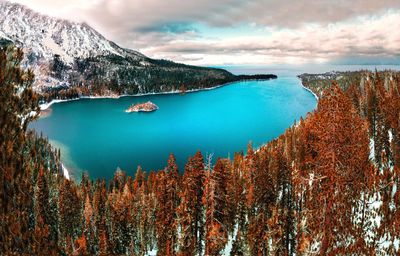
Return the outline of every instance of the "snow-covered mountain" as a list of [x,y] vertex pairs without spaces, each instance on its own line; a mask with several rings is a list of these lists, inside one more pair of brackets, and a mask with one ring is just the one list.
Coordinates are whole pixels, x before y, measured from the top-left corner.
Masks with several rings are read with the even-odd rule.
[[205,87],[232,80],[234,76],[227,71],[216,69],[193,67],[162,60],[153,60],[136,51],[122,48],[105,38],[87,24],[67,21],[40,14],[22,5],[0,1],[0,46],[11,42],[23,49],[25,53],[24,66],[33,70],[35,74],[35,89],[41,91],[50,87],[55,87],[94,83],[111,83],[115,86],[125,86],[124,93],[140,93],[171,90],[183,84],[189,88],[199,86],[202,81]]
[[40,58],[52,58],[54,54],[60,55],[62,60],[68,64],[72,64],[75,58],[81,58],[94,57],[100,55],[116,54],[122,56],[130,55],[142,59],[146,57],[141,54],[133,51],[128,52],[105,38],[85,23],[81,23],[71,22],[41,15],[21,5],[7,2],[0,2],[0,30],[12,40],[21,44],[28,51],[35,54]]

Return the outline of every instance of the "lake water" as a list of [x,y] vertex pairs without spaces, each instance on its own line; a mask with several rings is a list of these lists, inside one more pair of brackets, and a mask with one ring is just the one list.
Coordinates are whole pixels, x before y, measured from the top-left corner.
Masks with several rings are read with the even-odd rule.
[[[247,81],[234,83],[217,89],[193,93],[157,95],[134,97],[123,97],[119,99],[88,99],[54,104],[50,115],[33,123],[31,127],[49,137],[52,144],[61,149],[62,160],[67,168],[79,180],[82,171],[87,171],[92,178],[111,178],[118,167],[133,176],[139,164],[147,171],[165,168],[169,154],[174,153],[181,172],[188,157],[195,154],[200,149],[204,156],[211,155],[214,160],[218,157],[232,157],[235,152],[245,151],[250,140],[257,147],[280,135],[299,118],[315,108],[316,100],[313,95],[302,87],[296,76],[301,70],[257,70],[237,68],[234,73],[246,73],[269,72],[278,74],[279,79],[266,81]],[[151,113],[124,113],[125,109],[134,103],[144,102],[149,100],[159,106],[159,110]]]

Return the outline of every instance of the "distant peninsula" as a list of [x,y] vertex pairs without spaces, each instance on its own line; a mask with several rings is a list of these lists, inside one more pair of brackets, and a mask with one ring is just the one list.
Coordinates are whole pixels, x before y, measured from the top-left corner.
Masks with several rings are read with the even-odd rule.
[[137,112],[152,112],[158,109],[158,106],[152,102],[150,101],[143,103],[132,104],[129,108],[125,110],[126,113]]
[[276,79],[278,78],[277,75],[271,74],[257,74],[253,75],[237,75],[236,78],[238,81],[245,80],[263,80]]

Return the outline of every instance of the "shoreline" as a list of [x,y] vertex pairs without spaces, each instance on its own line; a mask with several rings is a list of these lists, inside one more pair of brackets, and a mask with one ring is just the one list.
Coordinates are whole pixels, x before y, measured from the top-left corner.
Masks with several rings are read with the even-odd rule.
[[314,96],[318,103],[319,97],[315,94],[317,93],[315,93],[310,89],[306,87],[301,83],[301,85],[304,89],[308,91]]
[[303,85],[305,84],[302,83],[302,79],[298,76],[297,77],[300,81],[300,83],[301,87],[308,91],[314,96],[317,101],[317,104],[319,100],[319,96],[309,88]]
[[[39,104],[40,110],[41,112],[50,108],[54,104],[58,103],[74,101],[84,99],[118,99],[124,97],[136,97],[156,95],[180,94],[183,93],[179,90],[172,90],[174,91],[160,92],[152,92],[148,93],[130,94],[113,95],[95,96],[82,96],[77,98],[65,99],[54,99],[49,102],[45,103]],[[239,82],[246,81],[268,81],[272,79],[265,80],[259,79],[254,80],[247,80],[235,81],[207,88],[192,89],[184,92],[185,93],[189,93],[213,90],[226,86]],[[318,102],[319,98],[315,92],[308,88],[304,86],[300,78],[299,77],[301,87],[310,92],[315,98]]]
[[[174,91],[160,92],[152,92],[148,93],[130,94],[113,95],[95,96],[82,96],[77,98],[65,99],[54,99],[49,102],[40,104],[39,106],[41,111],[43,111],[49,109],[53,104],[65,102],[75,101],[83,99],[118,99],[124,97],[138,97],[156,95],[180,94],[183,92],[179,90],[172,90]],[[217,89],[234,83],[240,82],[242,81],[233,81],[235,82],[231,82],[211,87],[207,88],[203,88],[188,90],[183,93],[190,93],[205,91]]]
[[[116,96],[84,96],[77,98],[61,100],[52,100],[51,102],[42,104],[40,106],[40,111],[51,111],[50,107],[54,104],[64,102],[74,101],[82,99],[118,99],[124,97],[137,97],[153,95],[158,95],[179,94],[183,92],[177,90],[173,90],[175,91],[162,92],[144,93],[132,95],[125,94]],[[185,93],[189,93],[205,91],[212,90],[238,82],[239,81],[231,82],[207,88],[194,89],[186,91]],[[319,98],[312,90],[304,86],[300,78],[300,86],[312,94],[316,100],[316,104],[318,104]],[[62,162],[61,165],[64,177],[70,180],[71,178],[70,174],[68,170]],[[276,138],[274,138],[267,142],[263,143],[257,147],[253,148],[254,152],[261,151],[263,147]],[[290,127],[298,125],[298,123],[293,123]],[[260,79],[256,81],[261,81]]]
[[[137,97],[153,95],[175,94],[179,94],[182,92],[178,90],[173,90],[175,91],[163,92],[144,93],[132,95],[124,94],[116,96],[83,96],[78,98],[68,99],[55,99],[47,103],[39,104],[40,110],[39,116],[41,113],[45,113],[44,115],[39,117],[40,118],[46,117],[50,112],[51,114],[51,108],[50,108],[53,104],[65,102],[75,101],[83,99],[118,99],[124,97]],[[236,81],[235,82],[231,82],[207,88],[194,89],[186,91],[185,93],[190,93],[203,91],[212,90],[225,86],[235,83]],[[68,170],[62,162],[61,164],[62,174],[66,179],[71,180],[70,172]]]
[[[314,97],[316,100],[316,107],[317,107],[319,99],[319,97],[310,89],[304,86],[301,80],[301,78],[299,78],[300,82],[300,86],[304,89],[311,93]],[[253,148],[254,153],[255,152],[259,152],[265,146],[270,142],[280,137],[282,134],[276,137],[265,143],[262,143],[259,147]],[[291,127],[294,127],[298,125],[300,121],[299,119],[298,121],[294,123],[290,126],[287,128]],[[247,154],[246,152],[245,156]]]

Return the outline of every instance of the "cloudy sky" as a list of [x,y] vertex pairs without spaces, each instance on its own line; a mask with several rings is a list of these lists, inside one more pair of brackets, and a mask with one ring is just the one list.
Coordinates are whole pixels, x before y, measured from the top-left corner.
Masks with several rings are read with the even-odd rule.
[[324,0],[316,1],[308,0],[194,0],[188,1],[174,0],[17,0],[16,1],[44,14],[87,23],[111,40],[124,47],[138,50],[151,57],[170,59],[191,64],[204,65],[230,65],[234,64],[255,65],[316,63],[385,64],[400,64],[400,0]]

